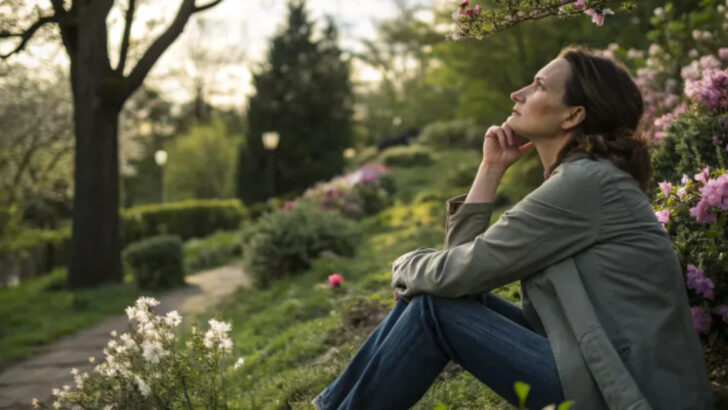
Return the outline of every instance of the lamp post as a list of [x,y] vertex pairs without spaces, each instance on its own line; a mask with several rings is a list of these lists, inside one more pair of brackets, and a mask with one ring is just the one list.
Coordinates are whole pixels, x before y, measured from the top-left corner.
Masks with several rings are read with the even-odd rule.
[[154,157],[156,163],[160,168],[160,182],[161,200],[162,204],[166,202],[166,191],[164,181],[164,166],[167,162],[168,156],[167,152],[163,150],[156,150]]
[[262,140],[264,147],[268,152],[268,162],[267,166],[269,193],[269,197],[273,197],[275,195],[274,178],[274,152],[278,145],[280,138],[280,134],[275,131],[268,131],[262,133]]

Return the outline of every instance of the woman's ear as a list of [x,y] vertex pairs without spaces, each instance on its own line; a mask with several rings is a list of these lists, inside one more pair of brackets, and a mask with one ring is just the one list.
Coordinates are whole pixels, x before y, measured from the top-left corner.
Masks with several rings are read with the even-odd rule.
[[562,129],[567,130],[571,129],[577,126],[583,122],[586,115],[584,106],[576,106],[574,107],[570,107],[568,112],[568,116],[563,120],[561,125]]

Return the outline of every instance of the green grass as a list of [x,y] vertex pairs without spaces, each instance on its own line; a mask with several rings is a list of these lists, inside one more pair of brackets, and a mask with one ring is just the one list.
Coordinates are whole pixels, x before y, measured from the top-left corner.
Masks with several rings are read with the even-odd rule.
[[125,306],[132,304],[139,293],[134,284],[128,280],[120,284],[109,285],[90,290],[71,291],[65,288],[66,273],[65,268],[60,268],[45,276],[28,280],[16,287],[0,289],[0,365],[1,369],[16,361],[27,357],[35,351],[38,347],[58,339],[63,336],[96,323],[107,316],[122,313]]
[[[478,161],[477,152],[443,152],[436,155],[436,164],[427,167],[397,168],[393,171],[399,189],[394,206],[360,222],[366,236],[353,258],[323,257],[317,259],[308,271],[298,276],[276,282],[270,288],[257,290],[240,289],[218,307],[215,316],[232,323],[232,334],[235,345],[234,356],[245,356],[245,365],[232,373],[232,407],[244,409],[311,409],[310,401],[338,376],[378,322],[374,319],[360,324],[362,318],[380,318],[394,306],[390,286],[390,266],[396,257],[420,246],[441,248],[444,238],[445,199],[468,191],[469,186],[455,186],[448,182],[451,164],[466,161]],[[450,363],[414,409],[431,409],[440,402],[451,408],[503,409],[512,407],[467,372]],[[327,285],[327,276],[335,272],[342,274],[344,281],[340,289],[330,289]],[[512,284],[495,292],[513,301],[518,297],[518,285]]]

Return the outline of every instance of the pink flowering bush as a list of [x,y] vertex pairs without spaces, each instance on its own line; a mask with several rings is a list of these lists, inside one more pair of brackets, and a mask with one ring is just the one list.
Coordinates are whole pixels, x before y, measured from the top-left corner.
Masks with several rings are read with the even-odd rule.
[[[193,326],[190,339],[178,338],[176,330],[183,318],[174,310],[164,316],[153,314],[152,308],[160,303],[152,298],[140,297],[134,306],[127,307],[126,312],[129,318],[129,332],[118,335],[114,331],[104,351],[105,359],[96,365],[90,373],[72,370],[76,387],[66,386],[52,391],[55,400],[51,405],[55,409],[142,409],[203,408],[227,408],[227,386],[225,380],[228,371],[238,369],[245,361],[240,357],[234,363],[231,355],[233,344],[227,333],[232,329],[228,323],[213,320],[209,320],[209,330],[203,331]],[[32,404],[37,408],[49,408],[35,399]],[[97,359],[90,357],[90,363],[95,363]]]
[[707,167],[691,177],[683,175],[679,184],[675,184],[665,181],[660,183],[653,206],[657,218],[670,236],[675,250],[684,272],[695,328],[701,334],[728,340],[728,256],[728,226],[726,219],[728,215],[728,175],[723,168],[712,172]]
[[395,189],[393,181],[389,174],[389,168],[379,163],[369,163],[364,165],[357,170],[335,178],[327,182],[321,182],[306,190],[300,199],[284,203],[284,209],[289,210],[296,206],[297,201],[308,201],[318,205],[323,209],[339,211],[345,216],[356,219],[379,212],[390,204],[392,195]]

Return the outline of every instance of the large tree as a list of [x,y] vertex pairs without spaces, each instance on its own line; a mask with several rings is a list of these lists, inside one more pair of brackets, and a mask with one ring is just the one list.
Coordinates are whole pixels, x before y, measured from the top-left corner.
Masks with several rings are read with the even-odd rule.
[[5,0],[2,6],[5,12],[0,23],[0,39],[16,40],[14,46],[0,55],[4,59],[22,51],[41,28],[52,25],[58,28],[63,45],[69,57],[75,141],[73,225],[68,277],[68,285],[75,288],[91,286],[122,279],[119,226],[119,168],[118,119],[124,103],[141,85],[154,64],[181,33],[192,15],[215,6],[223,0],[212,0],[200,5],[194,0],[183,0],[172,22],[148,47],[130,70],[126,71],[131,41],[132,26],[138,4],[138,0],[127,0],[117,63],[112,67],[109,50],[107,18],[116,0],[49,0],[49,9],[37,6],[28,14],[25,1],[18,0]]
[[352,102],[349,63],[342,58],[338,43],[338,32],[330,19],[319,40],[313,40],[313,25],[308,19],[304,1],[291,1],[289,5],[288,25],[274,37],[266,65],[252,77],[256,93],[250,100],[247,114],[249,131],[239,157],[238,191],[244,202],[262,201],[272,195],[266,182],[267,160],[260,134],[267,131],[277,131],[280,135],[280,143],[275,152],[275,189],[273,195],[300,191],[318,181],[327,179],[342,171],[344,164],[342,153],[351,143],[351,126]]

